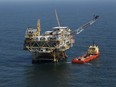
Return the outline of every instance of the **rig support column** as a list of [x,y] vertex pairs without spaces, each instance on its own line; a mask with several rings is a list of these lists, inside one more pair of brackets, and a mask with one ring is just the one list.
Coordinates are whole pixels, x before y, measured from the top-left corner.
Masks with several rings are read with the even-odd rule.
[[58,60],[56,57],[56,53],[54,51],[53,54],[54,59],[53,60],[55,64],[56,62],[57,64]]

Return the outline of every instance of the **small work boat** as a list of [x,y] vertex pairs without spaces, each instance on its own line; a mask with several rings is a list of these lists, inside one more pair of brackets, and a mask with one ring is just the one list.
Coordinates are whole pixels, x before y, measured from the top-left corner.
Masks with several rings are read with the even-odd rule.
[[94,45],[90,45],[88,49],[87,53],[79,57],[74,58],[72,61],[72,63],[74,63],[83,64],[88,62],[94,59],[98,58],[99,54],[100,54],[99,49],[99,47],[97,45],[93,44]]

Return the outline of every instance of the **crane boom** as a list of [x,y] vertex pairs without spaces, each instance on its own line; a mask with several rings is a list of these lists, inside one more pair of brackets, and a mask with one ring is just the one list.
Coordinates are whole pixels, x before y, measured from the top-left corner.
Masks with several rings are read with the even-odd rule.
[[80,27],[77,29],[71,32],[71,33],[73,36],[80,33],[87,28],[97,21],[97,19],[100,17],[97,15],[95,16],[94,17],[94,18]]

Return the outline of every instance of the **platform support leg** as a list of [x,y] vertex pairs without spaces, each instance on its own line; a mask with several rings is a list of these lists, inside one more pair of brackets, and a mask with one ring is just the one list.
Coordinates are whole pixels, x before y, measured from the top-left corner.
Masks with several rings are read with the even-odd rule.
[[32,55],[32,64],[33,64],[37,62],[37,58],[38,54],[37,52],[33,52]]
[[56,63],[58,62],[58,59],[56,57],[56,53],[55,52],[53,53],[54,61],[53,59],[54,63]]

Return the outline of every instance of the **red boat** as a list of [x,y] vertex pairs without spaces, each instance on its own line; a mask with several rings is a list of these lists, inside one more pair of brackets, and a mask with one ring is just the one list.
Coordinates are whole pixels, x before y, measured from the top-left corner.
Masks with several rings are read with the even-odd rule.
[[100,54],[99,49],[97,45],[93,44],[94,45],[90,45],[88,50],[87,53],[79,57],[74,58],[72,61],[72,63],[74,63],[83,64],[88,62],[94,59],[98,58],[99,54]]

